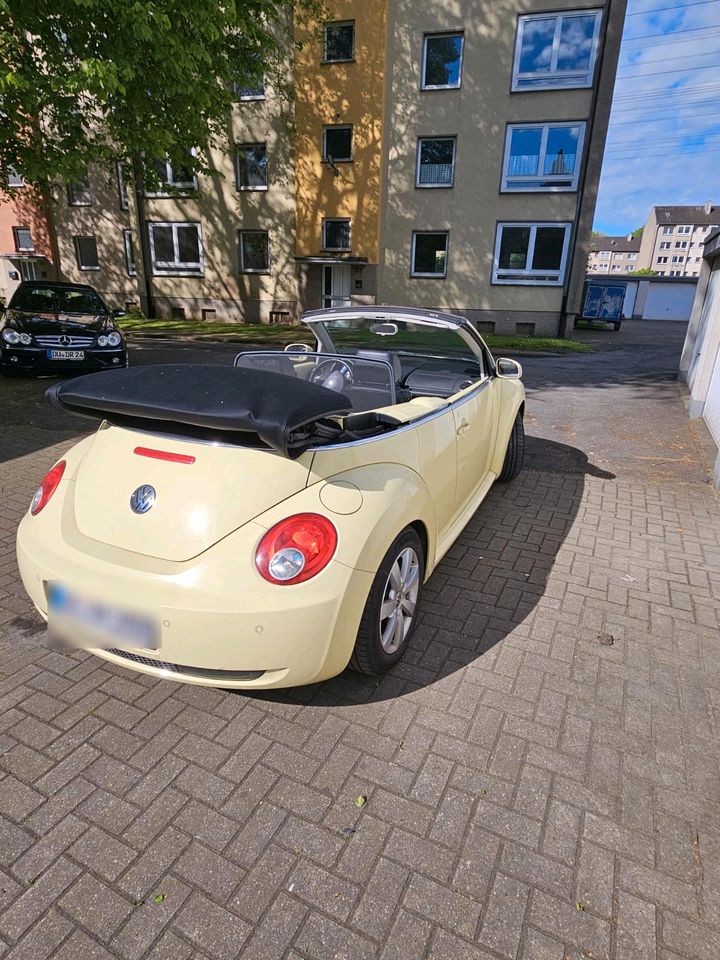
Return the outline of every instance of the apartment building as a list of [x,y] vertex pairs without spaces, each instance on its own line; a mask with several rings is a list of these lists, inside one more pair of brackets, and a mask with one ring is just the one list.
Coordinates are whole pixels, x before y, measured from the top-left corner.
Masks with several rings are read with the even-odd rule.
[[681,277],[699,277],[702,264],[704,243],[720,224],[720,209],[709,201],[701,206],[656,206],[651,209],[643,234],[639,260],[643,265],[655,270],[662,276]]
[[0,192],[0,300],[7,302],[20,282],[27,279],[55,279],[50,230],[45,212],[34,190],[19,175],[11,175],[8,180],[4,190]]
[[641,239],[629,236],[609,236],[593,237],[591,241],[587,269],[588,274],[599,275],[628,274],[640,269],[639,258]]
[[[396,303],[465,314],[485,330],[555,333],[578,313],[625,11],[626,0],[523,0],[459,0],[451,5],[438,0],[326,0],[326,23],[295,26],[295,50],[287,68],[296,96],[288,102],[261,76],[253,88],[239,90],[231,121],[232,149],[210,152],[211,166],[223,176],[193,178],[159,160],[161,179],[182,195],[162,189],[139,198],[129,195],[116,171],[91,171],[83,182],[57,191],[56,215],[60,269],[64,277],[93,283],[114,306],[135,303],[145,307],[149,290],[155,314],[254,322],[295,319],[303,311],[321,306]],[[143,224],[150,270],[143,276],[139,223]]]

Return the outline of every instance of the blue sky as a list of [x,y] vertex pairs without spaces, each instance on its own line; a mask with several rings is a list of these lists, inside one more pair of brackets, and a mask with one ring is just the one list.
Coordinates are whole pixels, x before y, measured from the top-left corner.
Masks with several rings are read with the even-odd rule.
[[604,233],[623,234],[644,224],[651,206],[659,204],[702,204],[708,199],[720,204],[720,0],[629,0],[594,227]]

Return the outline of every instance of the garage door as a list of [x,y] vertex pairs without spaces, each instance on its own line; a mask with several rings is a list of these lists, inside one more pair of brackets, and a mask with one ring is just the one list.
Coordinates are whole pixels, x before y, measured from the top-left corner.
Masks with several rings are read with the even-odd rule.
[[718,352],[703,414],[705,420],[719,448],[720,446],[720,350]]
[[695,379],[705,347],[705,341],[712,324],[720,324],[720,269],[714,269],[710,276],[708,287],[703,301],[702,310],[688,372],[688,385],[692,391],[695,386]]
[[689,320],[695,293],[695,284],[689,283],[672,284],[668,283],[651,283],[643,312],[643,319],[656,320]]

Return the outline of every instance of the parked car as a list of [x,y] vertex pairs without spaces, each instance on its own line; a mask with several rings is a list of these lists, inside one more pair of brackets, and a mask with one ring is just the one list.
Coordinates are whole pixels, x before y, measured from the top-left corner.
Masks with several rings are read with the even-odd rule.
[[241,352],[233,365],[163,365],[133,368],[111,377],[82,377],[52,386],[49,399],[67,411],[103,419],[101,429],[72,448],[44,477],[18,530],[17,557],[25,589],[55,635],[113,662],[156,676],[229,688],[285,687],[325,680],[350,665],[367,674],[381,674],[399,661],[411,642],[423,585],[497,480],[509,481],[522,469],[524,396],[519,363],[493,357],[471,323],[460,317],[401,308],[347,308],[312,312],[303,318],[316,337],[315,349],[297,343],[285,351]]
[[124,315],[124,311],[111,311],[96,291],[88,285],[46,281],[25,281],[18,286],[7,307],[3,310],[0,325],[0,373],[40,373],[61,374],[124,368],[128,363],[126,343],[114,320]]

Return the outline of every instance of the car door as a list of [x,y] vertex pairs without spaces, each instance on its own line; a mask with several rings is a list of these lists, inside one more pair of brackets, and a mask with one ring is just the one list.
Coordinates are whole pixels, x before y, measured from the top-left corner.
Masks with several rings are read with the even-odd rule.
[[497,400],[494,380],[481,359],[482,368],[479,379],[469,387],[454,396],[452,406],[456,438],[456,460],[457,466],[455,508],[456,516],[464,511],[473,499],[489,481],[488,472],[495,444],[497,421]]

